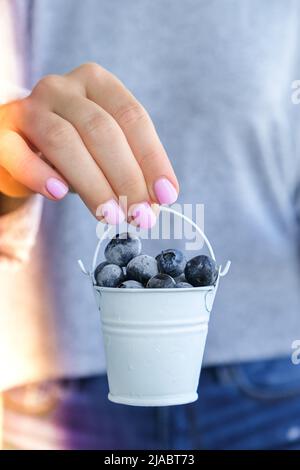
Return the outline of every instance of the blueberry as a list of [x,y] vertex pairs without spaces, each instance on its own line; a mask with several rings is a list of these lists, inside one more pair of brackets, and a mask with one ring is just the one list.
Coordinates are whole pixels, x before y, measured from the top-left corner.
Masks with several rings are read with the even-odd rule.
[[187,262],[185,270],[185,276],[188,282],[194,286],[193,287],[214,285],[217,279],[218,273],[217,267],[215,262],[209,257],[205,255],[200,255],[193,258]]
[[178,276],[174,277],[174,279],[176,283],[183,282],[187,282],[185,276],[183,272],[182,274],[181,274]]
[[162,273],[160,273],[150,278],[146,286],[148,288],[174,288],[176,284],[175,283],[174,279],[170,276],[166,274]]
[[158,272],[157,261],[152,256],[146,255],[139,255],[130,261],[127,266],[127,278],[130,279],[135,280],[145,285],[149,279],[159,273]]
[[118,234],[112,238],[106,247],[104,252],[106,259],[109,263],[115,264],[119,266],[126,266],[131,259],[137,256],[141,253],[141,247],[142,249],[141,241],[138,237],[133,234],[124,232],[126,233]]
[[178,282],[177,284],[176,282],[175,288],[191,288],[194,287],[190,284],[186,282]]
[[158,268],[161,273],[164,273],[174,277],[178,276],[183,273],[186,264],[186,260],[182,252],[176,249],[169,249],[161,252],[156,258],[158,264]]
[[113,264],[108,264],[102,268],[100,272],[97,273],[97,276],[95,276],[97,283],[98,286],[105,287],[117,287],[124,279],[124,274],[122,269],[120,266]]
[[97,278],[97,276],[103,268],[103,267],[108,265],[109,263],[106,261],[102,262],[96,267],[96,268],[94,272],[94,276],[96,280]]
[[119,286],[119,288],[127,289],[136,288],[144,288],[143,284],[140,283],[140,282],[133,280],[129,280],[122,282]]

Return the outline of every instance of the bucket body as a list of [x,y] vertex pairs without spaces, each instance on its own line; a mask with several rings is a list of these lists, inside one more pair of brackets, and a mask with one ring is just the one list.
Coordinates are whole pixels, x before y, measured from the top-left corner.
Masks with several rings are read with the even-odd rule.
[[100,308],[106,358],[109,387],[109,400],[118,403],[137,406],[162,406],[183,404],[197,400],[197,391],[207,333],[209,317],[215,295],[216,287],[208,287],[181,289],[121,289],[93,287],[98,307]]
[[[105,350],[109,388],[109,400],[118,403],[137,406],[162,406],[183,404],[197,400],[197,391],[206,339],[209,319],[220,278],[226,275],[230,266],[229,260],[223,268],[220,264],[215,286],[165,289],[125,289],[97,287],[94,275],[102,243],[106,241],[115,229],[114,226],[105,227],[99,222],[101,228],[90,271],[86,270],[81,260],[77,260],[82,272],[90,277],[98,308],[100,309]],[[213,249],[206,235],[198,225],[185,215],[169,207],[160,206],[160,213],[168,213],[180,218],[192,226],[204,241],[212,259],[216,261]],[[131,224],[126,225],[124,230],[140,235],[140,230]]]

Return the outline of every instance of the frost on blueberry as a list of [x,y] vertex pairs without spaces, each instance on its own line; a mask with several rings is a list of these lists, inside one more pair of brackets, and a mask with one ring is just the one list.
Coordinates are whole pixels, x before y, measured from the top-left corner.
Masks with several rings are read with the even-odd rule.
[[218,273],[217,267],[215,261],[209,257],[205,255],[200,255],[193,258],[187,262],[184,273],[187,281],[195,287],[203,286],[207,286],[214,285],[217,279]]
[[126,266],[131,259],[137,256],[141,253],[142,246],[141,241],[138,237],[131,233],[125,233],[119,234],[112,238],[106,247],[104,252],[106,260],[110,263],[115,264],[122,267]]
[[164,273],[174,277],[181,275],[184,271],[186,264],[186,259],[181,251],[174,249],[168,249],[161,252],[156,258],[158,264],[158,268],[160,273]]
[[175,288],[191,288],[194,287],[190,284],[186,282],[178,282],[177,284],[176,282]]
[[145,285],[149,279],[159,273],[158,272],[157,262],[154,257],[147,255],[139,255],[131,260],[128,264],[126,270],[127,268],[127,278],[130,279],[135,280]]
[[218,269],[215,261],[208,256],[204,255],[198,255],[187,262],[185,256],[180,250],[174,249],[170,249],[164,250],[155,258],[146,254],[141,254],[142,245],[140,239],[134,234],[127,232],[117,235],[109,241],[104,251],[106,260],[98,265],[94,273],[97,285],[105,287],[118,287],[124,289],[145,288],[186,288],[215,285],[218,275]]
[[122,282],[119,286],[119,288],[127,289],[131,289],[135,288],[142,289],[144,288],[143,284],[140,283],[140,282],[133,280],[129,280]]
[[100,272],[103,268],[104,267],[108,265],[109,263],[106,261],[102,262],[96,267],[96,268],[94,272],[94,276],[96,280],[98,273],[100,273]]
[[150,278],[146,286],[148,288],[174,288],[176,284],[175,283],[174,279],[170,276],[166,274],[162,273],[160,273]]
[[98,286],[103,287],[116,287],[122,282],[124,278],[124,274],[122,269],[120,266],[113,264],[108,264],[102,268],[97,274],[95,277]]
[[183,272],[182,274],[181,274],[178,276],[174,277],[175,282],[178,283],[183,282],[187,282],[185,276]]

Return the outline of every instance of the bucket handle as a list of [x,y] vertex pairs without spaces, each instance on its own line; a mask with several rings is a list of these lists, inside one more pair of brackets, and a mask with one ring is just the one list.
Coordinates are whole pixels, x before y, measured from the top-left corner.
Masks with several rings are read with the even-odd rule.
[[[200,227],[188,217],[177,211],[169,207],[164,206],[160,206],[160,210],[166,213],[170,213],[181,218],[190,224],[200,234],[204,241],[207,247],[211,257],[215,261],[217,261],[212,247],[207,237]],[[83,273],[90,276],[95,284],[94,273],[97,263],[98,256],[100,248],[102,243],[108,236],[108,235],[112,230],[115,226],[110,226],[103,234],[99,240],[95,251],[92,263],[92,271],[90,272],[86,269],[82,261],[78,260],[79,267]],[[228,272],[232,261],[227,261],[223,269],[220,264],[218,272],[219,274],[217,283],[218,285],[219,277],[225,276]]]

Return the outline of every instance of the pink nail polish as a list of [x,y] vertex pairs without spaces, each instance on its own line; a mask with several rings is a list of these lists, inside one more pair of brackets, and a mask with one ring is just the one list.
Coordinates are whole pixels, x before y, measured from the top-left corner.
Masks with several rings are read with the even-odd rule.
[[52,177],[46,181],[46,187],[48,191],[53,197],[57,199],[61,199],[68,193],[69,189],[63,182],[56,178]]
[[178,194],[176,190],[172,184],[171,184],[167,178],[160,178],[155,182],[154,187],[155,193],[160,204],[171,204],[175,202],[177,200]]
[[97,216],[102,216],[104,217],[106,222],[111,225],[116,225],[122,223],[125,219],[125,215],[123,211],[116,201],[113,198],[105,203],[101,204],[97,210],[96,213]]
[[132,216],[134,220],[134,221],[140,228],[145,229],[149,229],[154,225],[156,221],[156,217],[150,206],[146,201],[145,203],[141,203],[136,205],[133,210],[132,212]]

